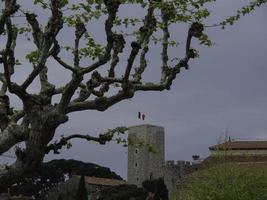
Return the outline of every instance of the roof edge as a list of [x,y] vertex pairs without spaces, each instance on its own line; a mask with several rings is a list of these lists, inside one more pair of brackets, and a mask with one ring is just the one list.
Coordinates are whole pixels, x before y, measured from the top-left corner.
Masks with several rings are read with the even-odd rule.
[[131,128],[142,127],[155,127],[161,128],[165,129],[163,128],[165,127],[156,125],[148,124],[141,124],[137,125],[134,125],[127,128]]

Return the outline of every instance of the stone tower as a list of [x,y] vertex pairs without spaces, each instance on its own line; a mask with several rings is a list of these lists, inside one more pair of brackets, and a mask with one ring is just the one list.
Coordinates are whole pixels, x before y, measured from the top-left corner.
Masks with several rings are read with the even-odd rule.
[[[164,134],[164,128],[162,127],[151,125],[146,124],[130,127],[128,133],[128,137],[129,141],[136,141],[141,142],[145,145],[140,146],[136,145],[129,145],[128,150],[128,183],[138,185],[136,186],[141,186],[143,181],[157,178],[162,177],[162,170],[161,170],[165,160],[165,149],[164,145],[165,141]],[[149,151],[147,147],[147,144],[151,145],[156,151],[156,153]]]

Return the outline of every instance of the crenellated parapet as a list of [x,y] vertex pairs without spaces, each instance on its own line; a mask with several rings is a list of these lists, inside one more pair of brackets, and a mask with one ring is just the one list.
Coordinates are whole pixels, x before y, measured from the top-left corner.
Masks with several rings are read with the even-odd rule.
[[[197,170],[197,165],[188,161],[181,160],[177,161],[171,160],[165,162],[165,137],[164,128],[159,126],[152,125],[146,124],[142,124],[144,125],[133,126],[129,128],[128,133],[128,141],[131,141],[132,144],[136,144],[132,141],[136,141],[145,145],[128,145],[128,178],[127,182],[141,187],[143,181],[147,180],[151,180],[159,178],[163,178],[166,185],[168,189],[170,194],[175,191],[177,183],[181,179],[188,174],[193,172]],[[145,144],[148,144],[154,148],[155,152],[148,151]]]
[[164,179],[164,181],[170,193],[170,194],[176,190],[177,181],[178,183],[182,178],[188,174],[192,173],[192,172],[196,171],[198,166],[191,162],[182,160],[175,161],[173,160],[169,160],[164,163],[162,167],[162,176]]

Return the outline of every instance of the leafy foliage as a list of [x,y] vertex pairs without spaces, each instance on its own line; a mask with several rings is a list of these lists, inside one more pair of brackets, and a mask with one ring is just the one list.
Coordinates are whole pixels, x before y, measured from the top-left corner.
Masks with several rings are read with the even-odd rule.
[[137,186],[133,185],[122,185],[106,189],[102,191],[101,191],[99,200],[126,200],[133,198],[136,200],[143,200],[147,198],[149,193],[153,193],[154,195],[154,199],[157,200],[168,200],[168,191],[165,184],[164,183],[163,179],[157,179],[153,180],[148,180],[143,182],[143,188],[137,188]]
[[263,172],[259,172],[256,168],[253,168],[253,164],[250,166],[245,166],[238,164],[234,164],[227,163],[211,168],[207,170],[199,171],[196,176],[187,180],[184,185],[181,186],[181,191],[178,192],[179,199],[184,200],[245,200],[262,200],[267,198],[267,174]]
[[[177,76],[184,69],[189,69],[189,61],[198,57],[197,45],[194,40],[199,41],[200,45],[212,46],[212,43],[205,31],[205,20],[212,14],[207,5],[216,0],[89,0],[85,1],[49,0],[18,1],[14,0],[4,0],[0,18],[0,35],[3,42],[0,51],[0,64],[2,68],[0,75],[0,96],[8,98],[15,95],[23,104],[19,110],[12,109],[12,105],[5,103],[0,105],[1,114],[0,125],[0,155],[21,142],[25,143],[25,148],[16,149],[16,162],[7,169],[2,169],[0,177],[0,193],[15,183],[28,182],[22,178],[41,166],[45,156],[52,151],[57,154],[63,146],[71,147],[70,139],[82,139],[102,144],[114,140],[127,146],[127,141],[122,138],[114,138],[117,133],[124,133],[125,129],[110,130],[106,133],[100,134],[96,137],[82,134],[72,134],[62,137],[60,141],[53,141],[57,128],[69,120],[68,115],[73,112],[88,110],[103,111],[126,99],[130,99],[139,91],[158,91],[169,90]],[[148,82],[143,78],[144,73],[149,66],[151,57],[148,53],[151,47],[162,49],[158,56],[162,59],[158,69],[160,80],[153,82]],[[242,8],[233,16],[218,24],[222,27],[233,24],[242,15],[246,15],[259,6],[266,2],[267,0],[251,0],[251,4]],[[61,67],[71,74],[63,85],[55,85],[56,80],[51,80],[51,69],[55,67]],[[17,65],[31,66],[24,72],[29,72],[22,81],[15,80],[14,76]],[[186,24],[182,41],[176,41],[175,37],[178,31],[174,33],[170,30],[178,24]],[[174,55],[175,59],[169,60],[170,46],[176,49],[176,45],[184,45],[184,51],[180,51],[183,55]],[[122,10],[130,6],[143,12],[143,14],[132,16],[128,13],[122,14]],[[24,42],[31,47],[17,55],[17,46]],[[95,33],[93,31],[95,23],[99,23],[103,31]],[[15,112],[7,112],[7,107]],[[152,146],[147,147],[153,152]],[[30,10],[32,6],[38,9]],[[34,88],[33,94],[29,88]],[[22,54],[22,58],[16,58]]]
[[241,16],[244,16],[250,13],[254,10],[255,10],[256,7],[258,7],[267,2],[267,0],[255,0],[251,1],[249,5],[244,6],[240,9],[238,10],[236,15],[231,16],[227,18],[219,24],[223,27],[221,28],[225,28],[226,25],[232,25],[239,20]]
[[88,200],[88,196],[86,187],[85,182],[85,177],[82,175],[80,178],[78,189],[78,190],[76,194],[76,200]]
[[101,191],[99,199],[102,200],[124,200],[128,199],[135,198],[135,200],[142,200],[146,199],[148,193],[141,188],[137,188],[137,186],[133,185],[121,185],[119,186],[118,186],[106,189],[102,191]]
[[165,184],[163,179],[162,178],[158,178],[160,179],[150,180],[144,181],[142,184],[143,188],[145,188],[145,190],[151,193],[155,194],[154,199],[157,200],[167,200],[169,199],[168,190]]
[[109,178],[121,180],[123,179],[109,169],[92,163],[85,163],[80,161],[72,160],[66,160],[62,159],[60,160],[54,160],[43,164],[43,166],[30,177],[25,178],[21,178],[10,190],[11,194],[18,195],[22,194],[28,196],[34,196],[38,199],[41,199],[45,192],[59,183],[64,181],[65,175],[69,175],[73,174],[78,175],[91,176],[105,178]]

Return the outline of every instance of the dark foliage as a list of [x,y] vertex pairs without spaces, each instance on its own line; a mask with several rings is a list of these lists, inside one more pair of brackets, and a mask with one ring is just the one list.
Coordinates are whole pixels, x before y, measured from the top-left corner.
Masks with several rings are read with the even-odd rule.
[[160,179],[150,180],[144,181],[142,184],[144,189],[147,191],[155,194],[154,200],[168,200],[168,190],[165,184],[164,185],[164,180],[162,178],[158,178]]
[[118,186],[106,189],[101,192],[99,200],[128,200],[133,197],[136,199],[134,200],[143,200],[147,198],[148,193],[141,188],[137,188],[137,186],[133,185],[122,185]]
[[99,199],[100,200],[128,200],[132,198],[133,197],[137,200],[145,200],[148,195],[149,191],[150,192],[155,194],[154,200],[168,200],[168,191],[165,184],[164,185],[164,180],[160,178],[161,179],[152,180],[148,180],[143,182],[143,188],[137,188],[137,186],[133,185],[124,185],[118,186],[103,190]]
[[76,200],[88,200],[87,188],[86,190],[86,188],[84,175],[82,175],[80,179],[79,184],[78,190],[76,194]]
[[67,160],[62,159],[58,160],[54,160],[43,164],[41,168],[37,171],[30,177],[22,179],[17,182],[17,185],[10,188],[11,195],[20,195],[20,194],[28,196],[34,196],[38,199],[42,199],[42,195],[48,190],[60,182],[64,181],[64,175],[70,175],[74,174],[78,175],[91,176],[106,178],[118,179],[121,180],[122,178],[108,168],[104,167],[91,163],[85,163],[80,161],[72,160]]
[[103,178],[108,178],[122,180],[122,178],[118,175],[110,170],[109,168],[103,167],[99,165],[91,163],[86,163],[81,161],[60,159],[61,160],[54,160],[44,164],[43,166],[46,170],[48,167],[51,171],[55,169],[59,171],[64,174],[74,174],[87,176],[91,176]]

